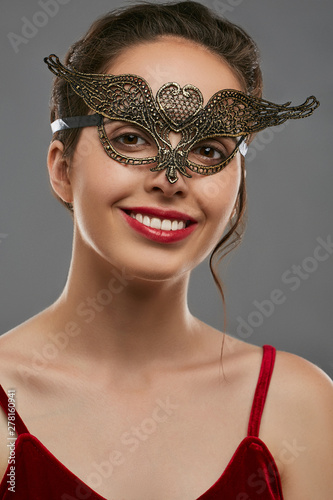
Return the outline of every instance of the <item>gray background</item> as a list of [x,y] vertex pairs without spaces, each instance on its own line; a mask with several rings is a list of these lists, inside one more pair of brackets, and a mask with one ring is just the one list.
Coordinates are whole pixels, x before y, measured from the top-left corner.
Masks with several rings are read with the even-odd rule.
[[[310,119],[290,122],[283,131],[270,130],[259,135],[248,156],[249,220],[244,242],[221,267],[227,301],[228,333],[258,345],[267,343],[305,357],[333,375],[332,305],[333,257],[318,263],[318,268],[300,282],[299,288],[294,291],[282,279],[283,274],[313,255],[318,236],[325,240],[333,234],[331,217],[333,205],[332,136],[332,42],[331,35],[333,4],[330,0],[207,0],[201,2],[245,28],[257,42],[261,52],[266,98],[278,103],[290,100],[299,105],[308,95],[315,94],[322,104]],[[53,0],[60,8],[55,15],[40,16],[42,0],[1,0],[1,169],[0,202],[0,334],[5,332],[38,312],[55,300],[64,286],[71,255],[72,223],[69,215],[50,194],[46,165],[46,154],[50,137],[48,103],[52,76],[42,61],[43,57],[54,52],[62,58],[70,44],[83,34],[95,18],[117,6],[124,5],[123,1],[93,0]],[[189,300],[192,312],[217,328],[222,329],[223,317],[220,297],[210,276],[208,265],[205,261],[192,275]],[[246,321],[258,319],[256,301],[268,300],[274,289],[280,289],[285,299],[245,336],[239,332],[239,317]],[[10,32],[22,36],[24,18],[41,25],[15,51],[8,38]]]

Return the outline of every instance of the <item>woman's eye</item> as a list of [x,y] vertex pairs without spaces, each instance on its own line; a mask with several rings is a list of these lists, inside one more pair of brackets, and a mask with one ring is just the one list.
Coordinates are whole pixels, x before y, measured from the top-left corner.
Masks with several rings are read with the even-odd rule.
[[193,153],[197,154],[204,157],[208,159],[219,159],[225,156],[222,152],[210,146],[206,146],[204,145],[193,149]]
[[125,145],[143,145],[147,142],[144,139],[137,135],[133,134],[124,134],[116,138],[116,141],[121,143]]
[[106,136],[112,149],[120,155],[135,159],[148,158],[152,158],[158,155],[158,146],[155,140],[150,136],[148,132],[143,131],[139,128],[111,121],[105,124],[104,129]]
[[215,149],[209,146],[201,146],[200,148],[196,148],[196,151],[200,154],[198,155],[204,156],[207,158],[215,159],[220,158],[221,158],[221,153]]

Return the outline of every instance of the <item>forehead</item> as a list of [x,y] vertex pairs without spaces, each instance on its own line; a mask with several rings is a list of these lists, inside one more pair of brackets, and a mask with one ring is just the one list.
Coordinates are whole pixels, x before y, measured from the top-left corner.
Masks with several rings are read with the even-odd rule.
[[243,90],[240,82],[231,68],[222,58],[208,51],[205,47],[185,39],[173,37],[163,37],[155,41],[143,43],[124,49],[108,68],[106,72],[114,75],[127,74],[135,74],[145,79],[151,86],[154,96],[162,85],[168,82],[175,82],[181,85],[192,84],[199,88],[203,95],[205,104],[213,94],[222,89],[228,89]]

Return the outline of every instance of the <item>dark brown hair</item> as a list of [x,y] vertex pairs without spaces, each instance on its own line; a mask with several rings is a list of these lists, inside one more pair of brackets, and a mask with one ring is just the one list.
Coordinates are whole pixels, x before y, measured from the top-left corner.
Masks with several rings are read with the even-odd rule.
[[[83,72],[92,73],[102,73],[123,50],[131,46],[155,40],[159,37],[167,35],[181,37],[199,44],[223,58],[238,77],[244,92],[261,98],[262,92],[262,76],[259,64],[258,50],[255,43],[243,29],[225,19],[218,16],[200,3],[192,1],[183,1],[160,4],[149,2],[142,2],[136,5],[115,10],[101,17],[94,22],[84,37],[71,46],[65,57],[64,64]],[[244,230],[246,205],[246,192],[244,168],[244,161],[242,157],[242,177],[236,205],[235,216],[231,219],[225,234],[213,250],[210,260],[210,270],[225,302],[222,287],[215,268],[223,257],[239,243]],[[87,114],[89,110],[81,98],[76,95],[64,80],[55,78],[51,101],[51,122],[58,118]],[[74,129],[57,132],[52,139],[58,139],[64,143],[64,156],[71,158],[75,149],[81,129]],[[71,210],[71,205],[60,200]]]

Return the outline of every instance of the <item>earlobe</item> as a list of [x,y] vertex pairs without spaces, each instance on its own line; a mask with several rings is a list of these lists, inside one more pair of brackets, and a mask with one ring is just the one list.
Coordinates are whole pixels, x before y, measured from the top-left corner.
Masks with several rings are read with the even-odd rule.
[[63,156],[64,145],[61,141],[55,140],[50,145],[47,160],[50,182],[53,189],[58,196],[64,201],[71,204],[73,201],[73,197],[72,188],[69,176],[69,160]]
[[235,206],[232,211],[231,215],[230,216],[230,220],[231,220],[236,216],[237,212],[237,210],[236,206]]

